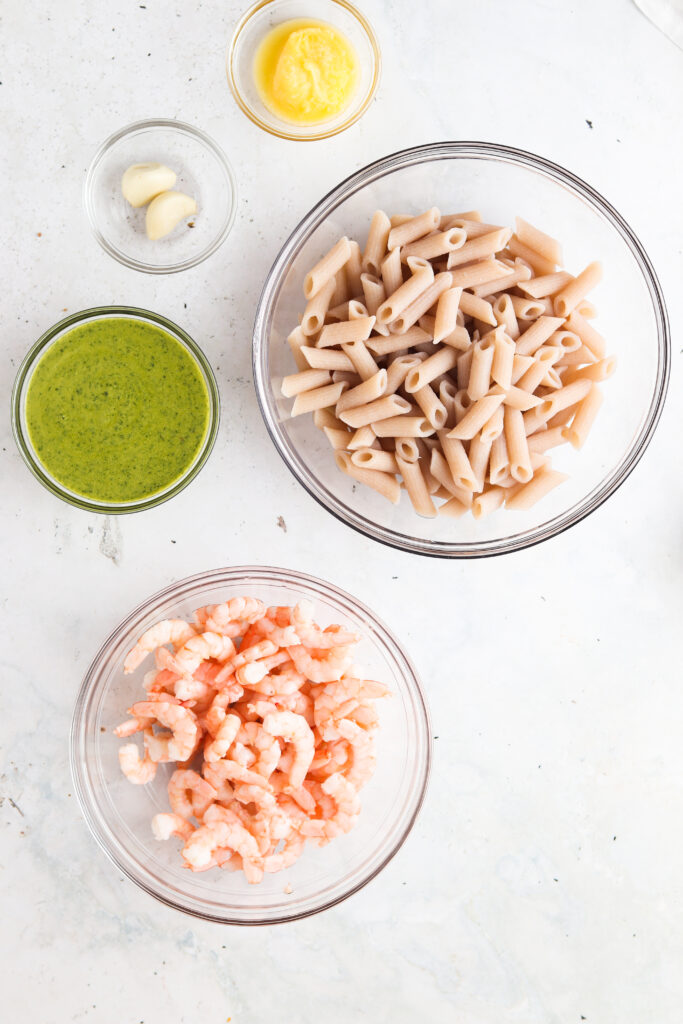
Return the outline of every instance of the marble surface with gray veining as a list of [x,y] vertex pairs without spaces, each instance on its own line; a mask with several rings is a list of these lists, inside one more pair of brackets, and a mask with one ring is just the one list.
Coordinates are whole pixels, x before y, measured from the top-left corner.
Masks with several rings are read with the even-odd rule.
[[[683,56],[628,0],[364,1],[382,43],[385,72],[376,101],[360,124],[324,144],[296,145],[264,135],[240,114],[225,85],[224,48],[243,5],[233,1],[61,2],[2,5],[2,297],[0,501],[1,646],[0,843],[2,1018],[17,1023],[263,1024],[269,1022],[492,1024],[678,1024],[683,1002],[683,742],[680,667],[683,485],[680,470],[683,231],[680,183]],[[629,220],[654,262],[670,305],[674,366],[668,406],[647,456],[619,492],[587,521],[548,544],[502,559],[448,564],[401,555],[350,532],[310,499],[281,463],[262,426],[250,379],[250,330],[260,286],[279,246],[309,207],[342,178],[380,156],[406,146],[448,138],[504,142],[540,152],[591,182]],[[119,874],[95,845],[78,810],[68,769],[68,729],[79,681],[102,640],[131,607],[170,582],[205,568],[254,561],[318,572],[323,544],[326,576],[372,606],[404,640],[426,683],[434,721],[434,773],[426,804],[407,844],[373,884],[332,911],[289,926],[250,930],[204,924],[159,905]],[[210,465],[177,499],[143,515],[107,519],[72,509],[45,492],[25,469],[12,440],[7,412],[13,375],[29,345],[66,312],[109,301],[151,307],[188,328],[209,356],[220,382],[224,418]],[[154,115],[183,118],[204,128],[223,145],[239,177],[240,206],[233,234],[213,259],[181,275],[155,278],[127,271],[97,247],[81,209],[81,186],[89,160],[102,139],[127,122]]]

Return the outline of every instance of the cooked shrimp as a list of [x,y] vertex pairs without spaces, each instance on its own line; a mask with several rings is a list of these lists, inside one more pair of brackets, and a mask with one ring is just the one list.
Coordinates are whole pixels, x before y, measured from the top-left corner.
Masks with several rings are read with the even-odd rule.
[[133,717],[153,718],[172,732],[170,736],[155,736],[156,749],[163,755],[153,759],[160,761],[186,761],[195,748],[199,731],[196,717],[191,710],[168,701],[143,701],[135,704],[128,710]]
[[210,763],[223,759],[232,745],[242,725],[242,722],[239,716],[232,714],[227,714],[218,729],[214,737],[204,748],[204,756],[206,761]]
[[275,796],[262,786],[249,785],[242,783],[237,783],[234,788],[234,796],[236,800],[242,804],[248,804],[252,803],[261,808],[269,812],[276,807],[276,801]]
[[203,662],[209,659],[224,662],[235,656],[236,652],[232,639],[216,632],[208,631],[201,634],[192,636],[176,652],[171,661],[171,667],[184,676],[192,676]]
[[290,773],[290,784],[295,790],[302,785],[310,766],[314,753],[314,736],[304,717],[289,711],[270,712],[265,718],[263,724],[264,730],[272,735],[281,737],[293,745],[295,754]]
[[251,597],[237,597],[222,604],[206,606],[195,613],[196,617],[206,612],[205,628],[222,634],[229,626],[237,620],[241,627],[239,635],[244,633],[244,624],[252,623],[262,618],[266,612],[266,605],[261,601]]
[[312,653],[302,645],[288,647],[288,652],[298,671],[305,675],[311,682],[316,683],[328,682],[340,679],[349,664],[351,656],[349,648],[344,646],[335,647],[326,652],[323,657],[314,657]]
[[345,778],[359,790],[371,777],[374,771],[376,761],[372,736],[359,726],[347,720],[342,720],[339,724],[339,730],[343,737],[349,741],[350,763],[344,770]]
[[333,819],[341,828],[343,832],[348,832],[353,827],[360,811],[360,801],[356,787],[350,780],[340,773],[335,773],[327,778],[321,787],[324,793],[332,797],[336,804],[336,812]]
[[201,826],[190,837],[183,848],[182,855],[191,869],[200,870],[210,865],[213,859],[214,851],[218,848],[228,848],[241,855],[243,862],[243,868],[248,881],[253,884],[261,880],[263,872],[260,862],[260,857],[256,840],[244,827],[241,823],[236,822],[229,824],[223,821],[217,821],[211,824]]
[[319,649],[324,649],[352,645],[358,642],[359,636],[339,626],[331,626],[322,631],[313,621],[313,604],[308,601],[302,601],[295,605],[292,611],[292,625],[299,639],[300,644]]
[[124,672],[128,674],[133,672],[140,665],[147,655],[166,644],[171,643],[177,646],[186,643],[195,633],[194,627],[180,619],[169,619],[159,622],[143,633],[124,661]]
[[156,839],[160,841],[168,840],[173,834],[187,841],[195,830],[194,826],[183,817],[177,814],[163,813],[157,813],[152,819],[151,825],[153,834]]
[[155,776],[157,767],[156,763],[152,761],[146,752],[142,760],[137,745],[133,743],[120,747],[118,751],[119,764],[123,773],[131,783],[143,785],[151,781]]
[[200,820],[209,806],[218,796],[214,787],[196,772],[191,770],[176,770],[170,778],[168,785],[169,802],[174,813],[180,817],[187,819],[193,816]]
[[263,866],[265,872],[274,873],[292,866],[304,850],[305,843],[305,839],[301,836],[295,833],[290,840],[285,842],[282,850],[278,853],[274,853],[265,857]]
[[277,738],[269,734],[261,724],[256,722],[248,722],[243,724],[239,732],[238,740],[244,744],[249,746],[256,755],[253,770],[264,777],[268,779],[277,766],[281,756],[281,749]]
[[246,768],[236,761],[229,759],[223,759],[220,763],[225,777],[231,781],[257,786],[265,788],[268,784],[266,779],[259,774]]
[[234,799],[234,790],[223,770],[224,761],[213,763],[204,762],[202,769],[205,780],[212,786],[216,792],[216,798],[217,802],[228,803]]
[[215,683],[218,684],[222,682],[238,669],[247,664],[275,654],[279,648],[271,641],[266,639],[261,641],[246,649],[242,645],[238,654],[228,660],[223,668],[216,677]]

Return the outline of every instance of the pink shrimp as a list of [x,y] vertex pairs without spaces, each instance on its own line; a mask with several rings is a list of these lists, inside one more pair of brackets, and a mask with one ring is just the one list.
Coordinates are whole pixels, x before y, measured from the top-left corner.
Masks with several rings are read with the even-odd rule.
[[237,783],[234,788],[234,796],[237,801],[242,804],[248,804],[253,803],[258,807],[271,812],[276,806],[276,801],[275,796],[262,786],[258,786],[241,783]]
[[192,636],[176,652],[172,657],[170,666],[184,676],[192,676],[204,660],[212,659],[221,662],[225,662],[235,656],[236,652],[232,639],[216,632],[208,631],[201,634]]
[[279,853],[274,853],[265,857],[263,866],[265,872],[274,873],[291,867],[303,852],[305,844],[305,838],[298,834],[294,833],[289,841],[285,841],[283,848]]
[[137,745],[133,743],[120,747],[118,753],[119,763],[121,770],[129,782],[140,785],[144,785],[152,780],[156,774],[157,764],[150,759],[146,751],[144,758],[140,759],[140,754]]
[[313,621],[313,604],[308,601],[303,601],[296,604],[292,611],[292,625],[299,639],[300,644],[318,649],[325,649],[356,644],[360,639],[358,635],[349,631],[338,625],[328,627],[323,631]]
[[349,664],[351,655],[348,647],[342,646],[335,647],[325,652],[324,657],[317,657],[303,645],[288,647],[288,652],[297,669],[313,683],[329,682],[340,679]]
[[234,799],[234,790],[222,768],[225,762],[208,763],[204,762],[202,769],[203,776],[216,792],[216,801],[222,803],[228,803]]
[[215,681],[215,685],[220,683],[229,678],[229,676],[239,668],[247,664],[270,656],[277,653],[278,648],[271,640],[262,640],[250,647],[245,649],[243,643],[238,654],[228,660],[223,668],[216,677]]
[[248,882],[252,884],[260,882],[263,874],[258,846],[255,839],[238,820],[231,823],[216,821],[211,824],[202,826],[191,835],[182,850],[182,854],[191,870],[201,870],[214,862],[214,853],[217,848],[229,849],[241,854],[244,872]]
[[187,819],[193,816],[201,820],[209,805],[218,797],[215,788],[196,772],[191,770],[176,770],[171,777],[168,784],[168,790],[169,802],[174,813],[180,817]]
[[281,756],[281,750],[278,739],[269,734],[259,722],[247,722],[242,725],[237,738],[242,743],[249,746],[256,755],[253,770],[268,779],[277,766]]
[[266,611],[266,606],[262,601],[251,597],[238,597],[217,605],[210,605],[198,610],[195,615],[206,613],[205,628],[216,632],[221,633],[237,620],[242,627],[239,635],[244,633],[244,624],[252,623],[262,618]]
[[188,759],[195,748],[199,731],[196,717],[191,710],[167,701],[144,701],[135,703],[128,712],[135,717],[154,719],[171,731],[171,736],[153,735],[153,744],[157,757],[149,751],[152,759],[158,761],[184,761]]
[[195,830],[194,826],[183,817],[174,813],[157,813],[152,819],[151,825],[153,834],[156,839],[160,841],[168,840],[173,834],[186,841],[188,840]]
[[227,714],[210,742],[205,745],[204,750],[204,756],[206,761],[210,763],[222,760],[226,756],[236,737],[242,725],[241,719],[238,715],[232,714]]
[[356,789],[360,789],[371,777],[374,771],[376,760],[374,752],[374,744],[372,736],[359,726],[348,720],[342,720],[339,724],[339,732],[349,742],[350,762],[344,770],[345,777]]
[[183,620],[177,619],[169,619],[159,622],[143,633],[124,661],[124,672],[128,674],[133,672],[142,662],[149,653],[168,643],[176,645],[183,644],[195,635],[195,628]]
[[229,759],[224,759],[220,762],[222,771],[227,780],[250,785],[259,786],[264,788],[268,785],[267,780],[257,773],[246,768],[236,761]]
[[[147,675],[143,681],[143,685],[148,694],[148,699],[154,699],[154,695],[166,693],[172,694],[174,685],[179,677],[177,673],[170,671],[166,666],[160,666],[159,671],[155,672],[154,678],[148,680]],[[165,646],[158,649],[157,654],[163,651],[166,656],[171,657],[171,654]]]
[[354,825],[360,812],[360,800],[355,786],[350,780],[340,773],[335,773],[327,778],[321,787],[324,793],[332,797],[336,805],[336,811],[332,820],[336,822],[344,832],[348,832]]
[[285,741],[292,744],[295,754],[290,773],[290,784],[295,790],[301,786],[309,769],[314,753],[314,736],[304,717],[289,711],[270,712],[264,719],[263,724],[264,730],[274,736],[282,737]]

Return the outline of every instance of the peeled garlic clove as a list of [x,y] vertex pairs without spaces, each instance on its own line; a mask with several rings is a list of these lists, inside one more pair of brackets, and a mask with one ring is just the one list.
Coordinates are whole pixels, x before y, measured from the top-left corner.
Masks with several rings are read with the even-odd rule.
[[196,213],[197,208],[195,200],[186,194],[176,191],[166,191],[154,198],[149,205],[146,215],[146,232],[149,240],[156,240],[169,234],[182,219]]
[[156,196],[165,191],[173,188],[176,181],[176,173],[166,166],[157,162],[147,162],[132,165],[124,172],[121,183],[121,188],[124,198],[134,207],[140,207],[145,205]]

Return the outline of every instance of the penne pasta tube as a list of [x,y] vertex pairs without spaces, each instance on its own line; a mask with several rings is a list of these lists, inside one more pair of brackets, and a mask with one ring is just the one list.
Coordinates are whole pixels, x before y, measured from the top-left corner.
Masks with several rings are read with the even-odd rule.
[[579,303],[602,279],[602,265],[598,262],[592,262],[578,276],[555,295],[553,302],[555,314],[559,316],[568,317]]
[[480,220],[477,221],[473,218],[466,215],[450,217],[450,226],[463,228],[466,232],[468,240],[476,238],[490,233],[502,229],[501,225],[495,225],[486,223]]
[[399,395],[388,395],[363,405],[339,413],[339,418],[349,426],[355,429],[365,426],[373,425],[373,430],[377,436],[381,436],[377,428],[381,421],[387,419],[405,415],[412,410],[411,404]]
[[[532,364],[529,368],[519,380],[517,385],[518,389],[528,392],[532,394],[536,391],[552,363],[545,355],[543,358],[535,358]],[[539,352],[549,352],[551,358],[555,358],[553,350],[545,349],[540,349]]]
[[361,284],[365,301],[365,305],[370,315],[376,315],[379,307],[384,301],[386,297],[383,283],[377,275],[366,272],[361,275]]
[[[515,269],[511,271],[508,266],[508,273],[504,276],[488,280],[476,285],[471,288],[472,293],[477,297],[483,297],[492,295],[495,293],[507,290],[517,285],[521,281],[529,279],[532,274],[531,268],[521,261],[515,261]],[[506,266],[502,262],[501,266]]]
[[408,495],[415,511],[423,517],[435,517],[437,513],[426,484],[419,462],[407,462],[397,455],[396,460],[398,469],[404,481]]
[[447,417],[447,412],[446,408],[432,388],[428,385],[425,385],[413,393],[413,397],[432,426],[437,430],[441,428],[445,425]]
[[593,424],[603,400],[603,396],[597,384],[592,384],[591,389],[579,404],[570,426],[561,428],[563,437],[576,449],[581,449]]
[[526,510],[534,506],[539,500],[547,495],[550,491],[569,478],[567,475],[551,469],[546,468],[539,471],[529,483],[512,493],[506,500],[506,508],[516,510]]
[[533,474],[522,414],[520,410],[506,406],[504,413],[504,431],[510,465],[510,472],[513,478],[521,483],[528,483],[531,479]]
[[330,278],[308,303],[304,312],[301,324],[301,329],[304,335],[310,336],[318,333],[323,326],[326,314],[335,286],[334,278]]
[[492,442],[483,440],[479,433],[470,441],[468,456],[476,480],[475,489],[479,493],[484,489],[491,449],[492,447]]
[[452,282],[450,273],[446,272],[437,274],[431,284],[392,321],[392,332],[399,334],[403,334],[417,322],[421,316],[427,312],[436,302],[443,291],[451,287]]
[[408,393],[414,393],[427,384],[455,366],[458,356],[455,350],[447,346],[443,346],[416,367],[408,372],[405,381],[405,388]]
[[513,361],[511,381],[512,385],[516,385],[524,374],[534,362],[534,357],[515,354]]
[[398,470],[396,459],[393,453],[370,448],[362,448],[353,452],[351,456],[351,460],[353,464],[360,468],[376,470],[382,472],[396,474]]
[[540,386],[545,388],[558,389],[562,387],[562,380],[558,372],[554,367],[550,367],[543,378],[541,379]]
[[401,335],[392,335],[386,338],[370,337],[366,343],[366,347],[375,355],[380,357],[404,350],[430,341],[430,335],[419,327],[415,326]]
[[440,515],[458,518],[463,515],[468,511],[468,507],[462,504],[457,497],[452,497],[439,506],[437,511],[439,516]]
[[582,367],[569,367],[562,377],[563,384],[567,385],[578,379],[586,379],[595,382],[604,381],[613,374],[616,368],[616,357],[610,356],[595,363]]
[[378,365],[362,340],[357,340],[350,343],[342,343],[342,351],[348,356],[362,380],[366,380],[376,374],[379,369]]
[[556,317],[542,316],[517,338],[517,354],[531,356],[549,339],[551,335],[563,325],[563,319]]
[[402,285],[403,281],[402,269],[399,249],[391,250],[381,263],[381,276],[386,295],[392,295]]
[[398,213],[400,214],[395,214],[390,217],[390,224],[392,228],[403,224],[413,219],[414,215],[405,213]]
[[523,419],[525,431],[527,436],[546,429],[548,426],[546,418],[541,413],[541,406],[537,406],[527,412],[523,413]]
[[299,394],[322,386],[331,382],[331,377],[328,369],[308,369],[285,377],[282,382],[281,389],[282,396],[289,398]]
[[416,439],[412,437],[395,437],[395,453],[406,461],[413,462],[418,460],[420,453]]
[[378,442],[374,432],[370,426],[364,426],[354,431],[346,447],[351,451],[354,451],[363,448],[369,448]]
[[338,468],[356,481],[372,488],[394,504],[398,504],[400,500],[401,487],[395,477],[390,474],[362,468],[354,465],[348,452],[336,451],[335,458]]
[[342,370],[353,371],[354,367],[352,362],[343,352],[330,348],[321,349],[316,347],[307,346],[303,346],[300,350],[304,357],[308,366],[314,369],[335,370]]
[[449,432],[448,437],[469,440],[475,436],[503,402],[506,394],[504,390],[496,387],[488,394],[479,399],[469,407],[462,418],[453,429]]
[[335,411],[339,418],[344,411],[366,405],[376,400],[385,394],[387,386],[387,369],[380,369],[374,374],[357,385],[344,392],[337,403]]
[[524,412],[543,404],[543,399],[527,391],[517,387],[513,386],[505,390],[504,406]]
[[550,274],[556,272],[556,263],[543,256],[521,241],[517,235],[513,234],[507,245],[507,249],[511,255],[523,260],[531,267],[535,274],[541,276]]
[[574,403],[561,410],[544,422],[547,429],[553,429],[559,426],[565,426],[572,420],[575,414],[578,403]]
[[575,381],[567,386],[555,391],[553,395],[544,400],[541,406],[541,412],[547,420],[566,409],[581,401],[588,393],[593,385],[591,381],[583,379]]
[[334,383],[345,382],[350,387],[355,387],[360,382],[359,375],[355,371],[335,370],[332,373],[332,380]]
[[362,269],[378,278],[381,272],[381,265],[387,251],[387,245],[391,224],[387,215],[383,211],[379,210],[374,213],[372,218],[365,248],[363,252],[362,261]]
[[500,326],[493,331],[493,356],[491,368],[491,379],[497,384],[504,388],[510,387],[512,383],[512,376],[515,353],[515,342],[505,331],[504,327]]
[[336,450],[345,450],[352,433],[347,430],[343,430],[331,427],[324,427],[323,430],[332,448]]
[[365,316],[361,318],[324,325],[316,344],[317,349],[364,341],[369,338],[375,322],[375,316]]
[[566,325],[568,329],[576,334],[590,351],[596,359],[601,359],[605,356],[606,348],[606,344],[605,340],[579,312],[575,308],[568,318]]
[[467,387],[467,394],[472,401],[482,398],[489,390],[491,386],[491,372],[495,349],[495,340],[492,332],[484,338],[473,345],[469,379]]
[[385,325],[392,322],[416,299],[426,291],[427,287],[434,281],[434,273],[431,265],[427,260],[416,257],[409,257],[407,261],[411,276],[396,289],[380,306],[377,311],[377,319],[380,324]]
[[[442,292],[437,301],[434,328],[432,334],[433,340],[435,344],[454,334],[457,327],[457,314],[462,288],[452,287]],[[465,348],[469,346],[469,337],[463,327],[461,330],[466,336]],[[453,347],[461,347],[461,342]]]
[[406,260],[410,255],[430,260],[454,251],[464,245],[467,237],[464,229],[454,227],[449,229],[434,233],[426,236],[417,241],[410,243],[402,248],[402,259]]
[[481,430],[481,436],[483,441],[488,441],[492,442],[503,433],[503,406],[499,406],[490,418],[485,423]]
[[559,358],[554,365],[563,372],[569,367],[574,367],[581,366],[585,364],[592,364],[597,361],[594,355],[583,343],[579,348],[571,352],[562,351],[560,360]]
[[460,298],[459,308],[465,315],[473,317],[485,324],[495,327],[497,323],[491,304],[484,299],[478,297],[467,291],[463,291]]
[[474,498],[472,505],[472,514],[476,520],[490,514],[502,506],[504,502],[506,493],[504,489],[494,486],[489,488],[481,494]]
[[434,429],[425,417],[414,415],[397,415],[384,420],[373,423],[373,429],[376,435],[381,438],[389,437],[412,438],[426,437],[434,434]]
[[459,390],[465,392],[468,387],[474,348],[473,344],[459,356],[456,363],[457,369],[457,384]]
[[335,287],[330,302],[330,307],[337,307],[347,302],[351,296],[349,292],[345,270],[343,266],[335,275]]
[[548,450],[566,443],[567,439],[563,436],[565,427],[556,427],[535,433],[528,437],[527,441],[530,453],[543,453]]
[[505,331],[509,337],[515,340],[519,337],[520,332],[513,304],[510,295],[504,293],[496,299],[492,306],[494,315],[499,325],[504,327]]
[[579,302],[575,309],[584,319],[591,319],[597,317],[597,310],[593,303],[586,299]]
[[497,253],[505,247],[512,234],[511,230],[507,228],[498,228],[491,232],[484,234],[472,239],[468,238],[464,245],[449,253],[447,266],[449,270],[475,261]]
[[348,385],[344,382],[331,384],[299,394],[295,398],[290,415],[293,417],[334,406]]
[[438,432],[441,449],[453,482],[458,488],[468,491],[473,491],[476,486],[476,476],[471,465],[466,451],[462,441],[449,436],[447,430],[443,429]]
[[540,256],[550,262],[561,266],[563,262],[562,249],[558,241],[518,216],[515,218],[516,236],[520,242],[527,246]]
[[518,319],[535,320],[540,316],[545,314],[545,304],[535,300],[515,295],[510,296],[515,315]]
[[408,244],[428,234],[438,228],[441,217],[440,212],[435,206],[423,213],[392,228],[388,238],[388,249],[392,250]]
[[323,408],[313,411],[313,417],[315,426],[319,429],[329,428],[343,430],[347,429],[345,424],[337,418],[330,408]]
[[287,337],[287,341],[295,361],[298,370],[303,371],[307,369],[309,365],[303,351],[304,346],[308,345],[309,339],[303,332],[301,326],[297,326]]
[[468,331],[463,326],[456,326],[453,331],[441,339],[442,343],[461,352],[467,351],[471,345],[471,339]]
[[530,280],[519,283],[519,288],[523,293],[531,298],[539,299],[554,295],[575,279],[571,274],[565,271],[558,271],[553,273],[532,278]]
[[452,285],[469,289],[486,282],[495,282],[509,275],[509,269],[505,264],[493,259],[485,260],[466,266],[457,268],[451,272]]
[[304,282],[304,297],[309,300],[319,293],[322,288],[332,282],[334,289],[334,276],[344,265],[349,259],[351,248],[348,237],[344,236],[330,249],[305,277]]
[[480,212],[475,210],[461,213],[449,214],[442,215],[439,227],[443,230],[449,226],[454,225],[456,221],[460,221],[465,220],[471,222],[481,222],[482,218]]
[[560,347],[562,351],[560,358],[581,348],[582,344],[581,340],[578,335],[571,331],[563,329],[560,329],[552,334],[548,340],[548,345]]
[[403,355],[393,360],[387,370],[387,379],[386,394],[394,394],[403,383],[409,371],[418,365],[421,361],[417,353]]
[[493,440],[491,450],[489,461],[489,480],[492,485],[496,485],[505,477],[509,474],[509,460],[507,446],[504,433],[502,433]]
[[447,414],[445,425],[448,429],[452,429],[455,425],[456,421],[455,406],[455,399],[456,389],[452,382],[448,380],[442,380],[439,384],[438,390],[440,399],[446,410]]
[[349,244],[350,248],[348,259],[344,267],[344,272],[347,284],[348,294],[351,297],[361,295],[362,287],[360,278],[362,273],[361,252],[358,243],[354,240],[350,240]]

